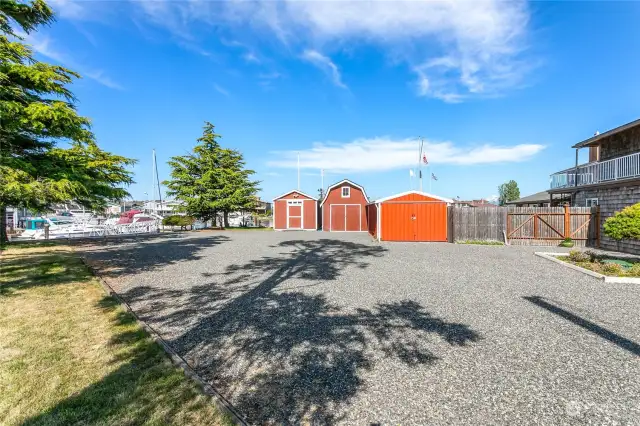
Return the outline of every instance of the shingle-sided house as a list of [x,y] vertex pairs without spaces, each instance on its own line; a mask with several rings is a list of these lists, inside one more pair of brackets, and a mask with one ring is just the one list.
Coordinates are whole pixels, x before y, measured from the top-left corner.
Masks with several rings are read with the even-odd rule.
[[[574,145],[576,153],[574,166],[551,175],[550,194],[558,194],[570,196],[572,206],[589,206],[600,205],[601,223],[616,212],[626,207],[640,202],[640,119],[584,140]],[[617,242],[601,234],[601,248],[640,253],[640,241],[627,241]],[[579,153],[581,149],[589,149],[589,161],[584,164],[578,164]]]

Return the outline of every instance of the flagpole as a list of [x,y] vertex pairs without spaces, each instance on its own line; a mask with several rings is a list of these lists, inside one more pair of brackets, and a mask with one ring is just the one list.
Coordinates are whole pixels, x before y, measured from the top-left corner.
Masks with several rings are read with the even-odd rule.
[[324,169],[321,169],[321,187],[323,194],[324,192]]
[[298,192],[300,189],[300,156],[298,151],[297,156],[297,186]]
[[431,171],[431,165],[429,165],[429,174],[430,172],[429,181],[429,193],[432,193],[432,189],[433,173]]

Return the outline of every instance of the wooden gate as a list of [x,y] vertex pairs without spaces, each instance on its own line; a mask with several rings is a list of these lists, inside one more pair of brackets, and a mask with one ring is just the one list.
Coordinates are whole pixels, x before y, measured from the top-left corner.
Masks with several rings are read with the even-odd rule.
[[600,238],[599,233],[599,207],[565,207],[545,207],[517,208],[509,209],[507,213],[507,227],[506,234],[510,244],[517,245],[557,245],[566,238],[571,238],[577,246],[584,246],[592,242],[598,247]]

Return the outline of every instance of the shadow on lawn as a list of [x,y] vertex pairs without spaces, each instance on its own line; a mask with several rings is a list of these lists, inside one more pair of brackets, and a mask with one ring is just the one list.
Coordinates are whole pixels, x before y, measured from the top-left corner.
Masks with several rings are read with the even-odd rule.
[[[370,261],[384,254],[385,249],[379,246],[330,239],[285,241],[276,246],[285,252],[239,265],[231,265],[222,275],[206,274],[204,278],[215,278],[212,282],[183,291],[146,287],[136,287],[122,296],[131,303],[140,302],[138,314],[153,325],[173,328],[183,333],[168,341],[205,378],[234,403],[235,407],[253,423],[331,423],[341,420],[340,410],[365,386],[362,374],[384,358],[392,358],[410,366],[431,363],[439,358],[430,350],[429,342],[436,337],[452,345],[460,346],[479,340],[479,335],[464,324],[447,322],[430,314],[419,304],[409,300],[379,304],[371,309],[346,310],[332,303],[322,294],[304,294],[302,288],[337,280],[345,268],[368,268]],[[287,289],[287,281],[292,279],[311,281],[308,285]]]
[[59,251],[45,252],[39,254],[19,253],[7,255],[0,260],[0,297],[12,295],[16,291],[33,287],[65,284],[73,282],[83,282],[90,278],[91,274],[81,260],[70,251]]
[[90,263],[98,268],[101,275],[108,277],[122,276],[136,274],[156,268],[179,262],[200,259],[200,250],[228,241],[229,237],[222,235],[214,235],[193,237],[194,234],[186,234],[174,233],[168,236],[162,234],[152,235],[130,236],[89,241],[75,243],[76,250],[88,259]]
[[181,370],[175,369],[166,356],[163,349],[151,339],[147,333],[138,326],[134,317],[130,314],[121,310],[117,301],[110,297],[105,297],[100,303],[100,307],[110,316],[116,331],[109,344],[115,351],[110,362],[121,364],[112,372],[99,381],[89,386],[46,411],[25,421],[23,425],[111,424],[209,424],[213,425],[232,424],[220,415],[207,399],[200,397],[200,392],[195,383],[185,378]]

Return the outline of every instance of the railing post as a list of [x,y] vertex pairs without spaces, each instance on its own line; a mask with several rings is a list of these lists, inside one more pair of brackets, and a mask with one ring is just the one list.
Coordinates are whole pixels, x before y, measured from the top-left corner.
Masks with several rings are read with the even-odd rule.
[[564,205],[564,238],[570,238],[571,231],[570,227],[571,229],[570,223],[571,225],[570,216],[570,208],[568,205]]

